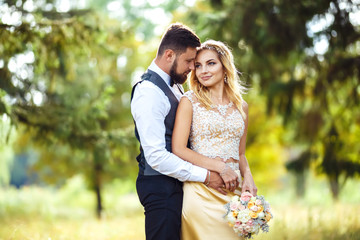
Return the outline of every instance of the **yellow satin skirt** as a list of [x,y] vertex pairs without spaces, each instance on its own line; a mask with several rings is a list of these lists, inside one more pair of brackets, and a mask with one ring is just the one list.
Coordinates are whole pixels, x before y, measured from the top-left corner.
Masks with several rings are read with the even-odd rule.
[[184,182],[183,189],[184,193],[183,202],[182,216],[181,239],[184,240],[230,240],[241,239],[226,222],[223,216],[226,214],[226,210],[223,206],[228,202],[235,193],[229,192],[226,196],[211,188],[206,187],[203,183],[193,182]]

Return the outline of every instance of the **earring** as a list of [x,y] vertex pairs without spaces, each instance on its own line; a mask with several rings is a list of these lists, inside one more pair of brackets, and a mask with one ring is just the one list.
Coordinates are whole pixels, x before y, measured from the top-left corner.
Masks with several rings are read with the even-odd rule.
[[228,83],[227,76],[225,72],[224,78],[224,82],[227,83]]

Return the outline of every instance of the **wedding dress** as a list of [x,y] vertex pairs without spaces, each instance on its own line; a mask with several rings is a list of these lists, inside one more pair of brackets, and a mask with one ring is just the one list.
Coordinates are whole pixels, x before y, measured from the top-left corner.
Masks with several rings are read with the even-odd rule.
[[[208,109],[201,105],[192,91],[189,91],[184,94],[192,103],[193,113],[191,129],[189,139],[191,149],[201,154],[213,159],[219,157],[225,161],[231,158],[231,161],[226,163],[234,170],[239,170],[239,146],[241,137],[244,133],[245,125],[241,114],[232,102],[226,105],[216,105]],[[196,182],[185,182],[183,188],[184,192],[182,217],[181,240],[229,240],[240,239],[233,230],[226,222],[223,217],[226,212],[224,206],[235,193],[228,192],[226,196],[211,188],[209,188],[202,183]]]

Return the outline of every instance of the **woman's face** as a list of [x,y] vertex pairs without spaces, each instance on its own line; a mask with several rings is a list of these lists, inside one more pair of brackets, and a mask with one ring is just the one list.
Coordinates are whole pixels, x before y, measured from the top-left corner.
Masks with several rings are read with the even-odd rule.
[[220,84],[224,84],[224,72],[222,63],[221,63],[217,53],[213,50],[204,49],[199,52],[196,57],[195,62],[195,72],[196,76],[201,84],[207,87],[213,87]]

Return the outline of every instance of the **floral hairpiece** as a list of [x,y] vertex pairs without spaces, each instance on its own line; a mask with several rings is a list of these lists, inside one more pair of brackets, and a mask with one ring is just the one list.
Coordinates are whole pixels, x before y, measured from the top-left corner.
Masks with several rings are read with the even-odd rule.
[[215,51],[219,54],[224,56],[225,55],[224,51],[223,51],[220,49],[218,49],[212,46],[206,45],[201,49],[215,50],[213,51]]

